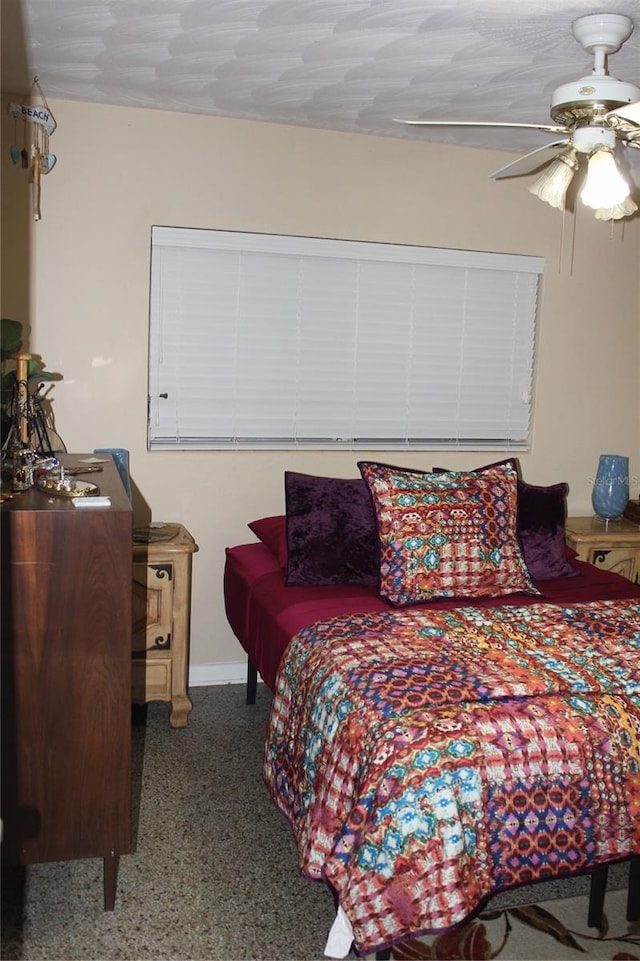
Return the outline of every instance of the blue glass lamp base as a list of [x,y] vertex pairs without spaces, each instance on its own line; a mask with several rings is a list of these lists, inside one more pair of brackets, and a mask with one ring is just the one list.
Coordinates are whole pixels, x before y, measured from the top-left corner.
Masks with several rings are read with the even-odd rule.
[[629,498],[628,471],[628,458],[620,455],[600,455],[598,469],[593,488],[592,497],[592,504],[595,514],[604,521],[617,520],[622,517]]

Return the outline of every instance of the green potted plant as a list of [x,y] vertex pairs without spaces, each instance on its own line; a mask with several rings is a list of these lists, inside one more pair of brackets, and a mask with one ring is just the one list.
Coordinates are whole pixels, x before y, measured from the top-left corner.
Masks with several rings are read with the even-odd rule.
[[[23,327],[21,322],[7,318],[0,318],[0,391],[1,445],[4,450],[10,437],[15,421],[15,412],[18,382],[16,374],[18,363],[15,357],[23,352]],[[40,394],[41,384],[62,379],[62,375],[48,371],[39,356],[28,354],[23,362],[26,367],[26,381],[33,421],[29,427],[36,433],[32,440],[34,448],[39,452],[54,452],[64,450],[64,445],[55,431],[50,404]]]

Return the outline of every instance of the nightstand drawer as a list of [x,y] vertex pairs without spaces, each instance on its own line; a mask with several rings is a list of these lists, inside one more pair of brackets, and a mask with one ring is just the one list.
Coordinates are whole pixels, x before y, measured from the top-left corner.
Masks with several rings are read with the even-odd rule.
[[[171,703],[170,723],[174,727],[186,727],[192,705],[187,693],[188,685],[192,554],[199,550],[190,534],[182,525],[172,524],[138,529],[140,540],[136,542],[134,533],[133,560],[133,623],[132,698],[134,703],[141,704],[156,700]],[[169,536],[162,537],[163,527]]]
[[132,664],[132,699],[135,704],[142,704],[155,700],[166,701],[171,701],[171,688],[172,660],[165,658],[156,658],[144,661],[135,659]]
[[631,581],[635,581],[638,573],[638,551],[628,548],[620,548],[608,550],[600,548],[595,548],[588,551],[588,556],[581,558],[598,567],[618,573]]
[[174,572],[173,563],[133,563],[133,648],[135,652],[142,652],[146,650],[170,650],[173,616],[173,592]]

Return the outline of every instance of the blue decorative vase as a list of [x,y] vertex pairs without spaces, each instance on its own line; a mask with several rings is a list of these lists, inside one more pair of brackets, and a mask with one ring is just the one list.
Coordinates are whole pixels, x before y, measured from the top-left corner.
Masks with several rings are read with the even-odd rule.
[[619,455],[600,454],[598,469],[593,488],[592,497],[592,505],[596,515],[605,520],[620,519],[629,500],[628,457]]

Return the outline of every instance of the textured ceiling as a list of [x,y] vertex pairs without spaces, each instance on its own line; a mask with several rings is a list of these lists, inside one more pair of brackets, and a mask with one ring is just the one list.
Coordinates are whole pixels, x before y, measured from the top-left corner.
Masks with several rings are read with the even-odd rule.
[[26,95],[36,74],[47,97],[180,111],[525,152],[554,139],[552,135],[533,131],[422,129],[393,123],[394,117],[548,123],[551,92],[557,85],[589,75],[593,61],[571,34],[572,20],[588,13],[625,13],[635,21],[635,31],[619,52],[610,56],[610,72],[620,79],[640,84],[640,0],[572,0],[2,0],[2,89]]

